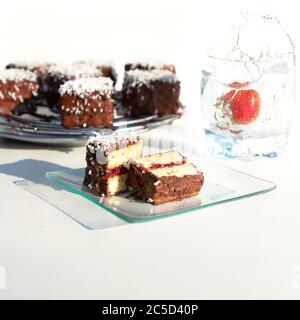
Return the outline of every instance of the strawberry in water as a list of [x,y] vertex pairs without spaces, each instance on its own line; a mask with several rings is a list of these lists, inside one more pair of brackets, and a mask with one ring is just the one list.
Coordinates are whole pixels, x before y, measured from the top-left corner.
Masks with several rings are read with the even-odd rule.
[[231,119],[233,123],[239,124],[246,125],[251,123],[256,120],[259,114],[260,109],[261,101],[260,97],[257,91],[252,89],[246,90],[232,90],[223,96],[220,100],[224,103],[230,108],[231,114]]

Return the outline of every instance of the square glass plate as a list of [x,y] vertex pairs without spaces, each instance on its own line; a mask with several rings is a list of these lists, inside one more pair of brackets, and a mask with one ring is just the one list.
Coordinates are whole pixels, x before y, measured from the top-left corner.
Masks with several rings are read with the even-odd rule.
[[[84,168],[78,169],[72,169],[64,171],[46,173],[46,177],[65,189],[81,196],[89,200],[118,217],[128,222],[142,222],[176,215],[231,201],[264,193],[275,189],[276,185],[274,183],[257,178],[219,164],[214,162],[205,160],[198,157],[192,161],[204,174],[205,180],[202,190],[197,196],[179,201],[171,202],[159,205],[153,205],[130,197],[130,193],[122,193],[117,196],[109,197],[100,197],[90,192],[82,183],[84,176]],[[100,209],[98,214],[101,215]]]

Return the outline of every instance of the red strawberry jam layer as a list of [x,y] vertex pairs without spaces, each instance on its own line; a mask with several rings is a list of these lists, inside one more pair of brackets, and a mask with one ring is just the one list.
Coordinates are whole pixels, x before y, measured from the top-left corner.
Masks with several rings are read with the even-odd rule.
[[121,166],[116,168],[115,168],[110,171],[107,176],[107,178],[112,178],[116,176],[118,176],[124,174],[128,172],[127,168],[123,167],[125,166]]
[[149,169],[156,169],[170,167],[184,164],[185,162],[186,164],[186,159],[182,159],[184,160],[181,162],[171,162],[166,164],[165,162],[165,164],[159,163],[153,163]]

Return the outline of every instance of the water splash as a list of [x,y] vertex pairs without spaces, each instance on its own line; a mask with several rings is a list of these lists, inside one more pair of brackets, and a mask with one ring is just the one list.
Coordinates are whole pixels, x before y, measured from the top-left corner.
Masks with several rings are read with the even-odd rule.
[[235,81],[246,82],[252,83],[260,79],[264,71],[264,64],[271,60],[277,59],[287,54],[294,52],[295,46],[290,36],[282,26],[278,18],[272,15],[247,12],[242,12],[241,14],[243,21],[240,25],[234,27],[236,34],[234,43],[224,47],[224,52],[220,54],[223,61],[218,67],[216,71],[217,80],[223,84],[229,84]]
[[237,28],[237,39],[232,51],[238,50],[241,54],[241,58],[247,57],[254,62],[264,61],[281,57],[283,55],[294,51],[295,46],[290,36],[282,26],[278,18],[275,16],[267,14],[262,14],[247,12],[242,12],[241,14],[245,22]]

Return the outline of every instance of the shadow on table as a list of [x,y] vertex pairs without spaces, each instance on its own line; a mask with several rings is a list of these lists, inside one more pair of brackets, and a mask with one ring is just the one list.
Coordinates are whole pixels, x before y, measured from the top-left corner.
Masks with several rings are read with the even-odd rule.
[[49,179],[46,178],[45,175],[47,172],[67,170],[71,169],[64,166],[58,165],[54,163],[46,161],[41,160],[29,159],[25,159],[14,162],[0,165],[0,173],[30,181],[31,182],[45,185],[50,186],[56,189],[56,190],[60,190],[61,188],[52,183]]
[[[16,178],[15,184],[36,196],[62,212],[85,228],[91,230],[111,228],[128,224],[128,223],[109,213],[104,210],[100,210],[98,205],[83,198],[84,204],[79,202],[77,203],[75,198],[69,197],[72,192],[66,189],[61,187],[44,176],[48,172],[65,171],[71,169],[69,168],[46,161],[30,159],[25,159],[10,163],[0,165],[0,173],[11,176]],[[82,168],[73,170],[72,172],[80,171],[82,175]],[[63,190],[65,192],[59,192]]]
[[17,149],[37,150],[43,149],[46,150],[53,150],[66,153],[71,152],[73,148],[72,147],[52,146],[27,142],[20,141],[9,139],[4,138],[0,138],[0,148],[7,149],[14,149],[19,150]]

